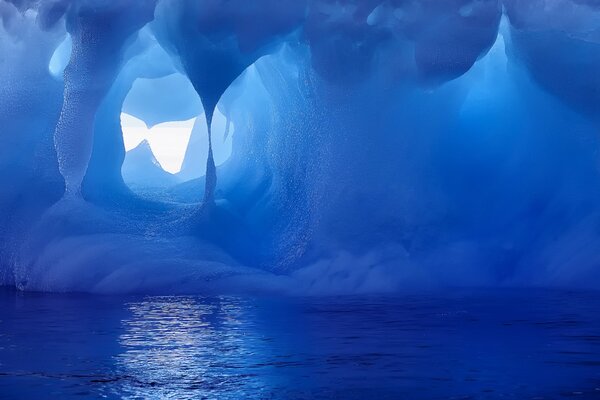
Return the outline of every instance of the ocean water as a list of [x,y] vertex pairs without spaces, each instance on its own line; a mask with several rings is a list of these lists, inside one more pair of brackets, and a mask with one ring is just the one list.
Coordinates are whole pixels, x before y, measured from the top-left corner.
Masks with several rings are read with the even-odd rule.
[[0,290],[0,399],[74,399],[78,398],[141,399],[508,399],[600,399],[600,293],[533,290],[465,290],[442,293],[389,297],[257,298],[179,296],[175,297],[117,297],[23,293],[5,289]]

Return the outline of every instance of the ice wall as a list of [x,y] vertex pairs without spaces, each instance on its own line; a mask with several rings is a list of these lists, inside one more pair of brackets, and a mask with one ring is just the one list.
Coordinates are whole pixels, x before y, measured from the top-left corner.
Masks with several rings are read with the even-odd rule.
[[[3,144],[0,162],[0,282],[27,290],[112,292],[181,292],[268,291],[321,294],[401,291],[413,288],[510,285],[599,287],[600,176],[598,166],[600,95],[600,6],[592,0],[307,0],[260,0],[30,1],[0,1],[0,119]],[[150,127],[168,121],[207,121],[206,141],[196,135],[184,158],[188,171],[174,176],[162,171],[147,143],[142,143],[125,166],[121,115],[125,111]],[[231,157],[217,167],[213,156],[212,118],[217,107],[233,130],[217,138],[231,141]],[[133,192],[122,178],[133,172],[147,188]]]

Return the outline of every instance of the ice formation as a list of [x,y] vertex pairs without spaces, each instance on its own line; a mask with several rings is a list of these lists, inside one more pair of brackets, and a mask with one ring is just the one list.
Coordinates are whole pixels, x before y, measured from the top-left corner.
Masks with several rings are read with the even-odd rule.
[[[274,292],[308,294],[356,293],[467,285],[600,287],[600,134],[600,3],[591,0],[0,0],[0,133],[2,140],[0,163],[0,283],[26,290],[108,292]],[[153,129],[167,123],[195,122],[180,170],[161,167],[159,150],[153,149]],[[132,116],[147,128],[127,157],[121,116]],[[223,118],[213,127],[215,109]]]

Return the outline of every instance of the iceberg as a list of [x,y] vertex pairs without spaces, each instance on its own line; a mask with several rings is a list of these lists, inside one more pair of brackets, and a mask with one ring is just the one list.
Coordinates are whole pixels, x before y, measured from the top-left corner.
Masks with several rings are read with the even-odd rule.
[[600,287],[600,153],[600,4],[591,0],[227,0],[72,0],[30,1],[0,0],[0,183],[0,284],[30,291],[124,293],[248,293],[329,294],[389,292],[456,286]]

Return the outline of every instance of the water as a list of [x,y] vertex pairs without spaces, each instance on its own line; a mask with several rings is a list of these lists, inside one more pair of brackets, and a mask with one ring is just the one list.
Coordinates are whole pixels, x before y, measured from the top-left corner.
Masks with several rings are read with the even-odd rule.
[[28,294],[0,289],[0,399],[92,398],[253,399],[558,399],[563,398],[600,399],[600,293],[518,290],[452,292],[445,294],[393,297],[277,298],[134,297],[118,298],[77,295]]

